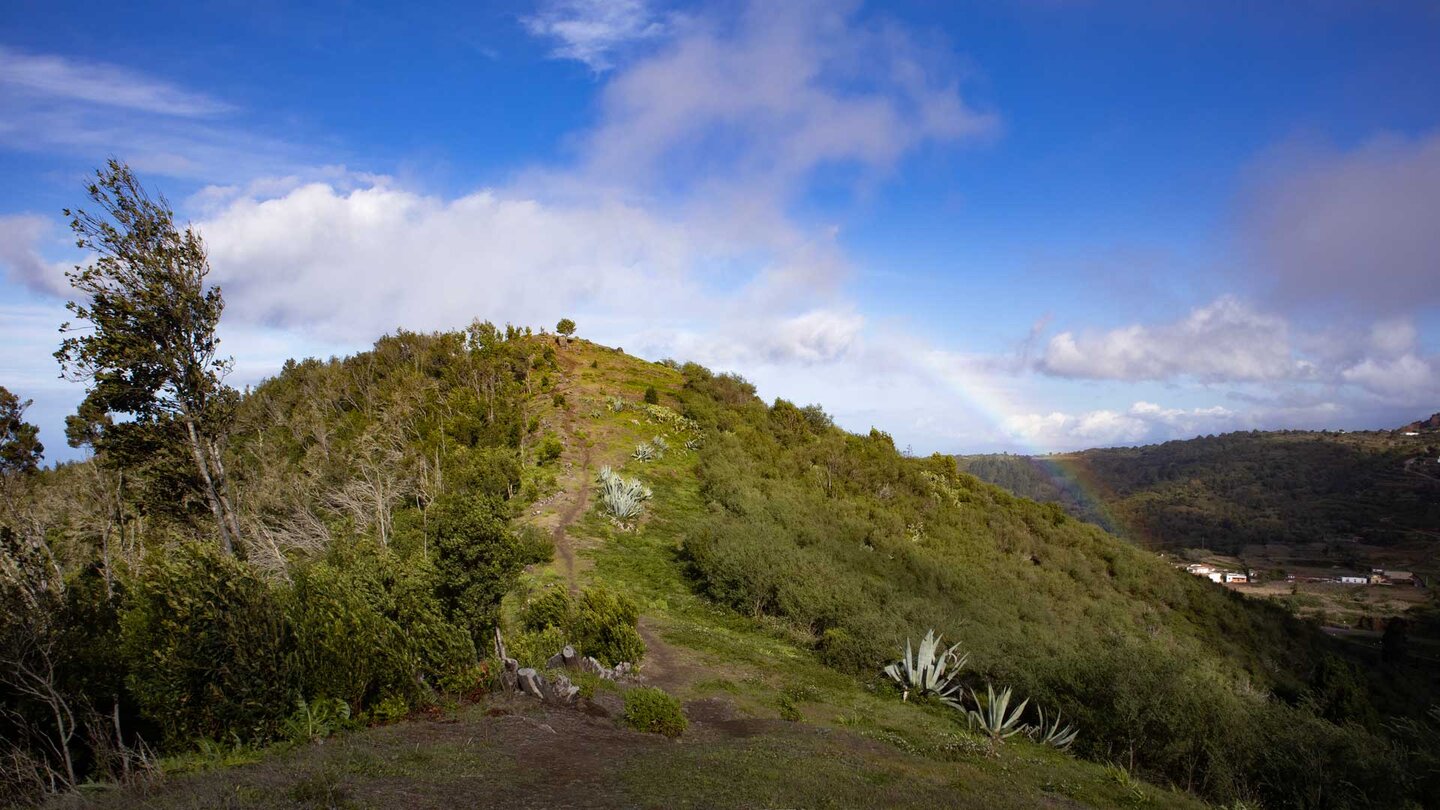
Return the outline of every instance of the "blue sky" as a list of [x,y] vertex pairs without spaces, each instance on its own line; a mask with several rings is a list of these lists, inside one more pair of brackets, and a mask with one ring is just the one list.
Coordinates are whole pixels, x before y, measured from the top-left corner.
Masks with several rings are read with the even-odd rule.
[[0,23],[0,383],[29,399],[53,459],[67,457],[59,427],[83,389],[60,380],[51,355],[67,292],[63,271],[77,260],[58,210],[79,204],[86,173],[112,154],[127,161],[202,229],[228,303],[224,333],[241,385],[273,373],[286,357],[354,352],[388,330],[457,328],[475,317],[543,326],[573,316],[585,335],[649,357],[691,359],[750,376],[767,396],[822,402],[847,428],[885,427],[916,451],[1055,450],[1154,441],[1243,428],[1386,428],[1440,410],[1440,77],[1440,3],[1278,2],[671,3],[646,0],[542,0],[522,3],[296,5],[288,3],[88,4],[3,2]]

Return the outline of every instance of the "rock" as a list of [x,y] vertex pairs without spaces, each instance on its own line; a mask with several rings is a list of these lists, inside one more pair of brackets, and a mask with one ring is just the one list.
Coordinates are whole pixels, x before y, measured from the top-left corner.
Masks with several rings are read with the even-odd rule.
[[550,703],[561,705],[571,705],[575,702],[579,692],[579,687],[573,685],[565,675],[557,675],[545,688],[545,700]]
[[603,678],[609,678],[608,670],[593,657],[587,656],[579,661],[577,668],[582,671],[597,675]]

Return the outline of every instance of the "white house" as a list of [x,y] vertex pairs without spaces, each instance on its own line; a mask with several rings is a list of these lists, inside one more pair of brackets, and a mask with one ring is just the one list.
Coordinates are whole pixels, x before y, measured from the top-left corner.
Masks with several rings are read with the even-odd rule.
[[1363,585],[1369,583],[1369,578],[1363,575],[1355,574],[1343,574],[1338,577],[1338,581],[1342,584],[1356,584]]
[[1223,574],[1225,584],[1236,583],[1248,583],[1249,579],[1246,573],[1227,572]]

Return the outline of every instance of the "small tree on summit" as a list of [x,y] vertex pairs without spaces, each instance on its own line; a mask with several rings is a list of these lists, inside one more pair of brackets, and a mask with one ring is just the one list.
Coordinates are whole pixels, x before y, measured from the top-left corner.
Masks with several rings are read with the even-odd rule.
[[576,323],[571,319],[567,318],[563,318],[557,323],[556,332],[561,335],[568,337],[572,336],[576,330]]
[[94,252],[93,260],[66,274],[80,298],[66,306],[85,326],[62,325],[63,342],[56,354],[68,379],[88,382],[87,395],[68,431],[73,439],[91,443],[102,458],[114,448],[118,464],[142,434],[146,441],[183,446],[192,460],[202,494],[216,522],[223,549],[235,554],[241,531],[230,499],[222,456],[236,400],[235,392],[222,383],[233,361],[219,356],[216,329],[224,305],[220,290],[205,283],[210,269],[204,241],[192,227],[178,228],[167,200],[151,197],[126,165],[112,158],[86,190],[99,212],[65,210],[79,247]]

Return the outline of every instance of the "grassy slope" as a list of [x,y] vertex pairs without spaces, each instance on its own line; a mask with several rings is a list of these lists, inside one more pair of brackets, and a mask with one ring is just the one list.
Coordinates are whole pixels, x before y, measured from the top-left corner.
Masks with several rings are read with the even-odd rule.
[[[672,450],[664,459],[643,464],[627,459],[636,442],[653,438],[660,429],[632,410],[616,413],[605,406],[612,395],[634,402],[653,384],[669,402],[682,383],[678,372],[579,340],[561,351],[563,408],[552,408],[549,393],[537,394],[532,407],[567,443],[555,471],[559,491],[537,504],[527,519],[553,531],[569,553],[527,574],[521,589],[552,581],[601,582],[630,594],[642,605],[642,630],[649,646],[645,677],[686,701],[693,727],[678,743],[617,728],[613,720],[503,700],[449,708],[396,725],[351,732],[317,745],[207,757],[174,764],[202,768],[146,792],[124,791],[103,797],[100,804],[184,807],[454,806],[455,800],[534,806],[581,804],[664,807],[835,806],[1072,807],[1203,806],[1188,796],[1131,780],[1123,773],[1021,741],[992,752],[960,724],[952,710],[906,704],[824,666],[782,627],[743,617],[698,597],[685,578],[679,557],[680,529],[704,505],[698,490],[694,454]],[[619,531],[585,495],[594,472],[605,463],[642,478],[656,491],[651,511],[637,531]],[[783,703],[788,709],[799,721],[781,721]],[[242,762],[241,767],[209,768],[218,762]]]

